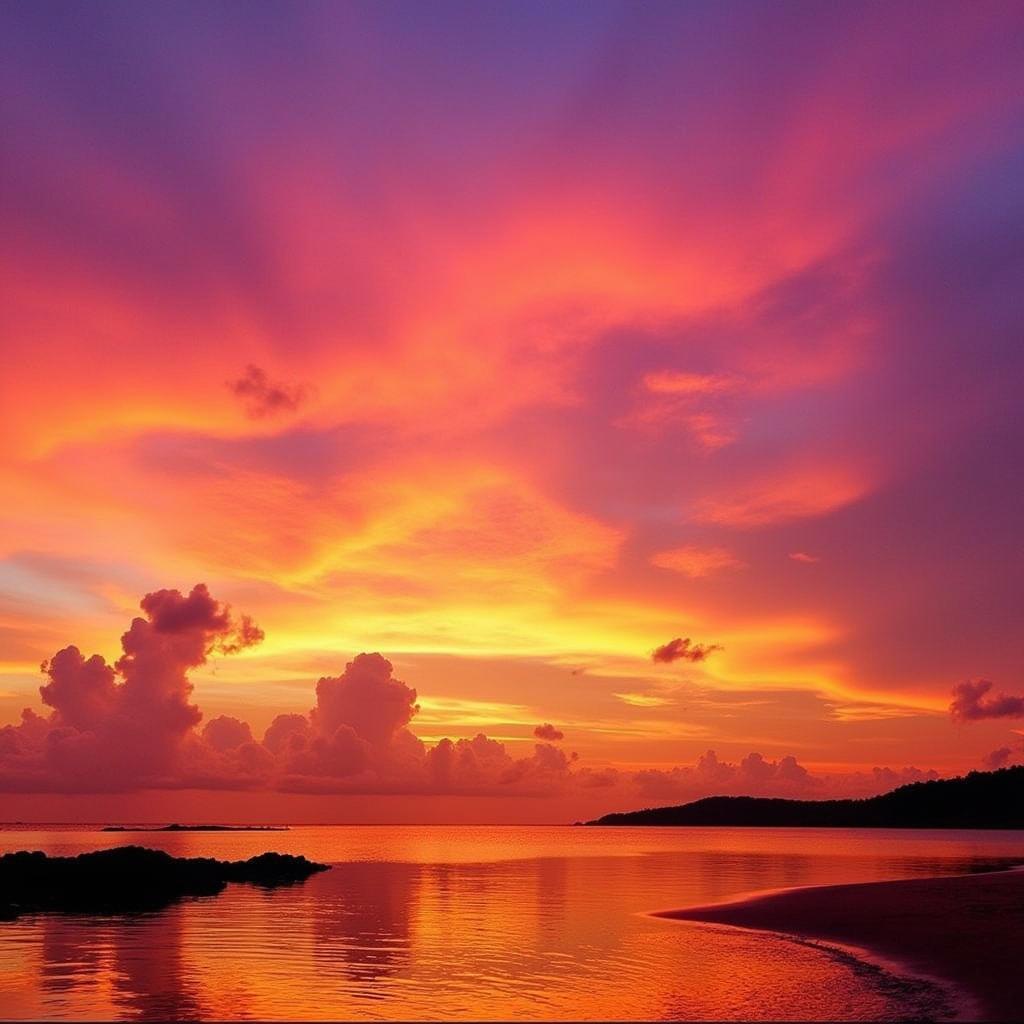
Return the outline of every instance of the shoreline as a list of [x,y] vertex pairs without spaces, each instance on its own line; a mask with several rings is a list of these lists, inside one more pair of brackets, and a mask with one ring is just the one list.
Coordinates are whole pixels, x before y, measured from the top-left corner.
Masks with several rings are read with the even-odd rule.
[[776,933],[799,942],[863,958],[869,964],[956,992],[960,1020],[1016,1019],[1024,1002],[1024,972],[1020,972],[1021,937],[1024,933],[1024,870],[1010,868],[992,872],[775,890],[717,904],[654,912],[656,917]]

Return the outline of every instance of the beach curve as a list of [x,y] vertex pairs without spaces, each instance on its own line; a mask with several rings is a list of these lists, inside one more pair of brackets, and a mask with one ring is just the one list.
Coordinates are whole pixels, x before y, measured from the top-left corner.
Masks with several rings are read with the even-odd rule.
[[959,1000],[961,1019],[1018,1020],[1024,1000],[1024,974],[1018,969],[1024,946],[1024,870],[1004,870],[972,874],[807,887],[772,891],[724,903],[655,912],[658,917],[778,933],[805,943],[833,945],[846,952],[866,952],[868,959],[882,967],[951,986],[966,998]]

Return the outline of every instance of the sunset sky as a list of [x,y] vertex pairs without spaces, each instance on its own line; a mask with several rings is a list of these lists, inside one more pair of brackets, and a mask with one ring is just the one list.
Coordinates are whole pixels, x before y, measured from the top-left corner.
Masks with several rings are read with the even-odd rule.
[[586,3],[19,4],[0,11],[0,726],[1,818],[554,821],[726,791],[808,796],[876,793],[910,779],[1024,761],[1024,188],[1024,11],[1018,3]]

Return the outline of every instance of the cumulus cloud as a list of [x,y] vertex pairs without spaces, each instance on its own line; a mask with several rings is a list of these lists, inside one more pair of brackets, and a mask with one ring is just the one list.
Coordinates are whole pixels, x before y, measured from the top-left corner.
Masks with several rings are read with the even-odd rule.
[[720,759],[714,750],[708,750],[692,765],[683,765],[667,770],[647,769],[621,777],[619,783],[637,791],[642,801],[685,802],[711,795],[743,795],[813,799],[872,796],[911,783],[940,778],[935,769],[875,767],[869,771],[857,771],[828,775],[815,775],[790,754],[771,761],[758,752],[751,752],[734,763]]
[[501,742],[478,733],[473,739],[444,739],[428,751],[426,759],[432,783],[442,791],[468,793],[487,793],[514,792],[539,793],[550,792],[569,781],[571,764],[577,759],[575,754],[569,755],[548,743],[535,744],[533,753],[527,757],[513,758]]
[[[246,616],[237,616],[201,584],[185,595],[175,590],[158,590],[143,597],[141,611],[122,638],[123,655],[113,664],[69,645],[43,664],[46,680],[39,690],[46,713],[25,708],[19,723],[0,728],[0,789],[8,791],[103,792],[167,788],[260,789],[312,793],[401,793],[535,796],[600,790],[626,807],[654,799],[677,802],[715,794],[787,796],[867,795],[936,773],[885,768],[840,778],[815,776],[791,754],[772,760],[755,751],[731,763],[709,750],[692,765],[638,771],[580,766],[578,756],[554,745],[564,734],[550,722],[536,726],[533,749],[518,756],[503,743],[480,733],[470,738],[445,738],[428,747],[410,730],[419,709],[416,690],[395,675],[394,665],[379,653],[362,653],[348,662],[338,676],[323,676],[315,685],[315,702],[308,712],[278,715],[258,740],[246,721],[222,714],[204,723],[187,674],[216,653],[232,653],[259,642],[263,633]],[[680,639],[667,646],[675,656],[699,661],[710,650]]]
[[[0,729],[0,750],[9,754],[0,781],[7,788],[52,788],[105,790],[159,783],[177,775],[187,740],[202,717],[199,708],[189,700],[193,689],[186,672],[201,665],[215,652],[231,653],[261,641],[263,633],[245,616],[236,621],[228,605],[214,600],[202,583],[185,596],[176,590],[161,590],[146,595],[140,605],[146,617],[135,617],[121,641],[123,655],[111,666],[99,654],[86,658],[75,645],[63,648],[41,666],[48,680],[39,690],[43,703],[52,710],[46,718],[26,709],[20,725]],[[225,734],[222,727],[214,729],[214,736]]]
[[595,769],[584,767],[575,772],[575,780],[578,786],[583,789],[609,789],[618,785],[622,777],[622,773],[613,768]]
[[419,709],[416,691],[394,676],[392,663],[379,654],[363,654],[353,659],[338,677],[321,677],[316,686],[316,703],[307,716],[292,714],[278,716],[267,729],[263,745],[277,755],[287,788],[310,788],[309,779],[361,780],[365,782],[402,782],[423,774],[424,745],[407,727]]
[[694,643],[688,638],[676,638],[661,646],[654,649],[651,654],[652,661],[659,663],[671,663],[681,659],[692,662],[702,662],[712,653],[723,649],[719,644],[703,645]]
[[706,795],[740,795],[804,796],[819,793],[823,786],[822,780],[815,777],[790,754],[776,761],[767,760],[761,753],[752,752],[735,764],[720,760],[714,750],[707,750],[693,766],[678,766],[669,770],[649,769],[636,772],[632,781],[645,799],[687,800]]
[[940,777],[938,772],[933,769],[920,769],[914,766],[908,766],[897,770],[887,767],[876,767],[871,770],[871,788],[877,791],[881,791],[916,782],[931,781]]
[[999,769],[1007,765],[1014,753],[1012,748],[1005,746],[992,751],[982,759],[983,766],[990,770],[994,770]]
[[[75,646],[64,648],[42,665],[48,681],[39,689],[48,716],[26,708],[20,723],[0,728],[0,788],[10,791],[120,791],[153,788],[264,788],[298,792],[366,792],[547,793],[569,781],[576,756],[539,741],[528,756],[514,757],[502,743],[480,734],[470,739],[445,739],[428,749],[409,727],[419,709],[416,690],[395,676],[392,663],[377,652],[357,655],[335,676],[323,676],[315,685],[315,704],[307,713],[278,714],[258,741],[247,722],[224,714],[202,724],[202,712],[192,701],[188,673],[216,653],[233,653],[259,642],[264,634],[247,616],[237,616],[201,584],[185,595],[173,589],[148,593],[140,604],[145,617],[136,618],[122,638],[123,655],[112,666],[97,654],[87,658]],[[548,723],[538,729],[538,740],[562,739],[562,733]]]
[[924,769],[913,766],[906,766],[898,768],[874,766],[870,771],[853,771],[819,777],[817,781],[821,784],[821,797],[834,798],[862,798],[880,794],[911,783],[930,781],[940,778],[940,773],[934,769]]
[[1003,746],[992,751],[982,758],[982,765],[989,770],[996,770],[1012,764],[1019,764],[1024,758],[1024,744],[1019,743],[1019,739],[1012,745]]
[[263,418],[296,411],[306,396],[306,390],[300,386],[271,381],[266,372],[258,366],[251,364],[246,367],[243,376],[227,383],[229,388],[235,396],[242,400],[247,414],[252,418]]
[[250,727],[248,723],[229,716],[220,716],[209,721],[205,726],[202,733],[203,738],[214,750],[225,752],[236,749],[253,741]]
[[560,729],[549,723],[544,723],[535,727],[533,731],[535,737],[542,740],[553,742],[564,740],[564,733]]
[[1024,697],[1001,694],[996,694],[986,697],[993,688],[993,683],[986,679],[964,681],[953,688],[953,699],[949,708],[951,716],[954,720],[964,722],[986,719],[1024,717]]
[[311,713],[311,722],[320,732],[329,733],[341,726],[351,727],[364,741],[376,745],[388,744],[397,732],[407,726],[419,709],[416,691],[394,677],[392,664],[378,653],[360,655],[346,665],[345,671],[338,677],[322,677],[316,685],[317,705]]

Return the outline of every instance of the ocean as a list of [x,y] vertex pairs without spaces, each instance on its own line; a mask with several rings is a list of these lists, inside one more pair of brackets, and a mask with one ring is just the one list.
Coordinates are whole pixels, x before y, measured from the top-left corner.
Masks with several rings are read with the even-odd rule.
[[285,832],[183,833],[103,833],[98,826],[10,826],[0,830],[0,852],[30,849],[61,855],[135,843],[182,855],[240,859],[271,849],[336,865],[296,886],[273,890],[233,884],[219,896],[183,901],[158,912],[129,916],[28,916],[0,924],[0,1017],[7,1019],[545,1019],[865,1019],[949,1016],[957,1011],[957,993],[851,950],[769,934],[653,917],[653,911],[710,903],[779,888],[957,873],[1024,862],[1024,832],[689,828],[430,826],[299,826]]

